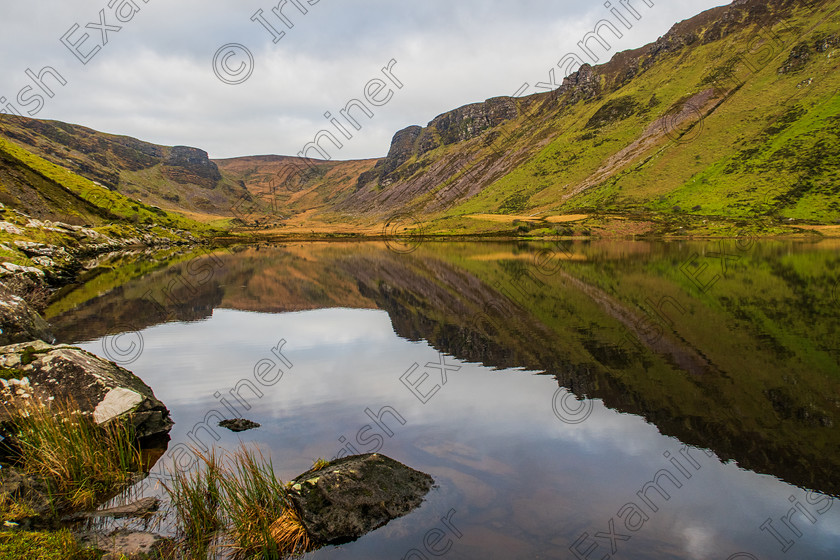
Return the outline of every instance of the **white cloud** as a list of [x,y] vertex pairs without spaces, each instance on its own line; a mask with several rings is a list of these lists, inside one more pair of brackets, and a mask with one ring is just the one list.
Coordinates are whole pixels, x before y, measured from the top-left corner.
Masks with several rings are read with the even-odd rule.
[[[29,82],[23,71],[52,65],[69,81],[36,117],[58,119],[160,143],[196,145],[219,157],[265,153],[294,154],[326,124],[322,113],[341,109],[392,58],[398,61],[395,73],[406,85],[387,106],[377,109],[375,119],[333,156],[339,159],[383,156],[395,131],[412,124],[425,124],[437,115],[464,104],[513,93],[522,85],[548,79],[548,70],[601,20],[613,18],[606,7],[582,2],[533,0],[514,3],[498,0],[430,1],[424,2],[365,0],[342,4],[320,0],[304,16],[288,6],[283,11],[295,25],[291,30],[274,23],[288,34],[276,45],[267,31],[249,19],[259,8],[271,17],[272,2],[220,0],[165,3],[160,0],[136,1],[141,11],[118,32],[109,33],[109,43],[84,67],[58,40],[76,22],[82,27],[71,39],[89,32],[91,44],[101,36],[99,30],[83,28],[87,22],[97,22],[104,7],[108,24],[116,24],[105,0],[79,0],[71,4],[57,0],[43,0],[34,7],[14,4],[5,7],[0,29],[0,50],[16,55],[4,57],[0,65],[0,96],[12,98]],[[676,0],[649,8],[640,0],[631,2],[643,17],[613,45],[612,53],[653,41],[677,21],[722,2],[718,0]],[[241,43],[253,52],[255,64],[252,77],[240,86],[225,85],[216,79],[210,66],[214,52],[225,43]]]

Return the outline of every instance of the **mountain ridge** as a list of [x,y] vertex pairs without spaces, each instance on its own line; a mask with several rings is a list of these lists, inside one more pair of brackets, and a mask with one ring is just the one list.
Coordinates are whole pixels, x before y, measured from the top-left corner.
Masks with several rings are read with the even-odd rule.
[[840,163],[835,117],[839,114],[835,54],[840,28],[838,0],[738,0],[674,24],[665,35],[646,45],[614,54],[607,62],[594,66],[567,54],[556,66],[569,69],[571,61],[580,66],[553,91],[520,97],[496,97],[439,114],[424,126],[412,125],[396,132],[384,158],[338,161],[274,155],[250,156],[212,160],[199,148],[157,146],[131,138],[99,133],[83,127],[56,122],[0,117],[0,134],[50,161],[144,203],[212,218],[234,218],[233,224],[269,226],[351,224],[371,226],[402,214],[434,233],[476,233],[492,231],[498,226],[472,218],[484,214],[526,216],[531,231],[547,231],[546,216],[569,214],[612,214],[695,225],[703,220],[754,220],[759,227],[771,228],[785,220],[826,225],[840,220],[835,169]]

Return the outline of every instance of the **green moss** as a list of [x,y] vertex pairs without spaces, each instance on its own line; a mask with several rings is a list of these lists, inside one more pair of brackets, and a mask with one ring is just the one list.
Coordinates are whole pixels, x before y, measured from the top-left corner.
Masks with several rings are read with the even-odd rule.
[[25,372],[19,369],[11,368],[0,368],[0,379],[10,380],[13,379],[20,379],[25,376]]
[[0,532],[0,556],[5,560],[30,560],[34,559],[45,560],[98,560],[103,556],[103,552],[93,549],[81,547],[68,530],[53,532],[26,532],[22,531],[8,532]]
[[36,356],[47,352],[50,350],[38,350],[31,346],[27,346],[21,354],[21,362],[23,366],[28,365],[37,359]]

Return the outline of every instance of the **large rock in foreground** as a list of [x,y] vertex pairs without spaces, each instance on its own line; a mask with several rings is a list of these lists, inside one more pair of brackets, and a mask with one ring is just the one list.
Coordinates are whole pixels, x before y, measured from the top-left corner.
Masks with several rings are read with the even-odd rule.
[[0,345],[5,345],[34,340],[43,340],[54,341],[53,336],[46,321],[22,298],[12,293],[0,282]]
[[320,470],[304,473],[292,481],[290,496],[301,514],[303,523],[311,539],[318,545],[335,544],[352,541],[398,517],[405,515],[420,505],[434,482],[432,477],[380,454],[366,454],[339,459]]
[[[5,372],[6,379],[0,380],[0,396],[3,404],[13,404],[36,399],[46,403],[51,400],[74,403],[83,412],[91,414],[97,423],[104,423],[114,418],[130,416],[138,438],[167,432],[173,424],[167,408],[155,396],[152,389],[130,371],[78,348],[64,345],[55,346],[39,341],[7,346],[0,348],[0,366]],[[0,405],[0,417],[4,414]]]

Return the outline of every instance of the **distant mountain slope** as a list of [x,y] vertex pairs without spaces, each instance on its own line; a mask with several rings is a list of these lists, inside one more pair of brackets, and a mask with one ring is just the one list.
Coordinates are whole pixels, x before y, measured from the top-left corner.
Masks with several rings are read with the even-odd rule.
[[97,226],[124,223],[130,225],[158,225],[194,231],[206,230],[204,226],[179,214],[171,213],[124,196],[50,162],[0,137],[0,202],[37,219],[63,222],[72,225]]
[[422,127],[414,125],[396,133],[386,158],[357,161],[322,161],[283,156],[255,156],[212,161],[200,149],[180,147],[168,148],[61,123],[0,117],[0,133],[53,162],[129,196],[166,209],[240,218],[247,223],[272,224],[296,218],[296,227],[343,223],[370,227],[400,213],[436,232],[479,231],[468,216],[479,214],[509,214],[535,220],[557,214],[618,214],[641,220],[741,220],[755,217],[768,226],[791,220],[814,224],[840,222],[840,71],[840,0],[736,0],[733,4],[712,9],[676,25],[653,44],[616,54],[608,63],[597,66],[582,65],[554,91],[521,98],[499,97],[444,113]]
[[[264,220],[270,222],[288,218],[293,215],[314,212],[329,213],[354,189],[360,175],[372,169],[379,159],[343,161],[306,160],[298,157],[267,155],[214,160],[223,175],[246,186],[251,196],[248,200],[240,200],[232,215],[246,222]],[[350,215],[350,220],[356,219]]]
[[183,146],[171,147],[159,146],[124,136],[117,136],[66,123],[0,115],[0,134],[29,151],[109,189],[146,203],[168,209],[224,216],[231,216],[230,210],[240,198],[248,194],[244,186],[235,181],[225,178],[203,150]]
[[497,98],[441,115],[424,128],[411,127],[396,134],[388,157],[360,179],[357,190],[338,204],[341,211],[383,214],[407,207],[418,216],[453,216],[482,212],[537,214],[589,211],[681,213],[734,217],[765,215],[828,222],[839,219],[837,171],[840,167],[840,143],[837,136],[840,113],[838,58],[840,51],[840,1],[740,0],[729,6],[716,8],[674,26],[668,34],[646,47],[617,54],[607,65],[582,67],[553,92],[519,99]]
[[173,246],[197,244],[202,238],[222,233],[220,229],[127,197],[48,161],[0,136],[0,276],[5,286],[36,305],[42,305],[48,291],[74,281],[85,271],[93,268],[105,270],[111,257],[97,257],[108,253],[149,249],[146,258],[147,263],[154,260],[152,247],[171,257]]

